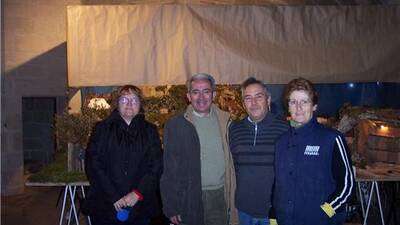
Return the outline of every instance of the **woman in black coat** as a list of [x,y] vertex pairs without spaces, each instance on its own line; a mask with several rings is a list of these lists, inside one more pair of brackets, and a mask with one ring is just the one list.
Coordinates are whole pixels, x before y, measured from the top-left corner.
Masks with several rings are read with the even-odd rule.
[[[147,225],[156,212],[157,206],[157,189],[162,169],[162,156],[160,139],[155,126],[144,119],[141,90],[135,86],[127,85],[118,90],[118,106],[109,117],[97,124],[91,136],[86,155],[86,171],[90,184],[90,189],[85,204],[94,225],[111,225],[116,224]],[[117,212],[127,208],[129,212],[129,218],[124,222],[118,221]]]

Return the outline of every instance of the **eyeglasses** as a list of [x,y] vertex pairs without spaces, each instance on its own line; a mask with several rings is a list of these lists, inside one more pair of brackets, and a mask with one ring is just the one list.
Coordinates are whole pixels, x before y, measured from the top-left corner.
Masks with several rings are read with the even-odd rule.
[[290,107],[294,107],[294,106],[298,105],[302,107],[306,106],[311,104],[311,100],[307,99],[309,100],[301,100],[297,101],[297,100],[292,99],[290,100],[289,100],[288,104]]
[[127,105],[125,104],[131,103],[133,105],[138,105],[140,102],[139,98],[136,97],[132,98],[124,97],[120,97],[119,99],[119,103],[122,104]]
[[253,102],[254,99],[256,102],[260,102],[266,99],[265,96],[266,98],[265,94],[263,94],[259,93],[261,94],[257,94],[254,96],[246,96],[244,97],[244,101],[245,103],[249,103]]
[[197,95],[201,94],[206,95],[211,95],[213,91],[210,89],[205,89],[201,90],[196,89],[192,90],[190,92],[191,95]]

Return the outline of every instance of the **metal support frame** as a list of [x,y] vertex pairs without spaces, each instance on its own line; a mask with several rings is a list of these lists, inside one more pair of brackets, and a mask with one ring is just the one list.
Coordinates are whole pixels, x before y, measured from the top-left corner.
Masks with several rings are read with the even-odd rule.
[[[66,205],[68,196],[69,196],[70,204],[68,220],[68,225],[70,225],[72,217],[72,213],[73,213],[76,224],[77,225],[79,225],[79,220],[77,211],[75,203],[77,186],[79,186],[80,187],[83,198],[85,198],[85,194],[83,185],[66,184],[64,190],[63,202],[62,207],[59,223],[59,225],[63,225],[64,213],[66,209]],[[90,216],[87,216],[88,221],[89,225],[91,225],[91,221]]]
[[371,183],[371,187],[368,196],[368,202],[366,208],[365,210],[365,208],[363,199],[364,199],[361,191],[360,182],[358,182],[358,187],[359,191],[360,199],[362,210],[363,216],[364,218],[363,225],[367,225],[367,221],[372,198],[373,193],[376,192],[377,199],[380,212],[380,216],[382,225],[385,225],[384,217],[382,207],[379,189],[378,185],[378,181],[362,181],[364,182]]

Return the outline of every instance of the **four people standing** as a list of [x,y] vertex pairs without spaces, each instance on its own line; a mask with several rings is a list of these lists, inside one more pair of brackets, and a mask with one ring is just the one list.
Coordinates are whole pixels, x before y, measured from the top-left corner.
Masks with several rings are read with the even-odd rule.
[[276,140],[289,128],[287,123],[279,119],[269,111],[271,101],[271,97],[265,86],[262,82],[252,77],[243,82],[241,89],[243,104],[248,116],[238,122],[232,123],[229,130],[229,144],[233,157],[235,166],[237,185],[235,197],[236,206],[239,211],[239,217],[240,225],[266,225],[269,223],[268,218],[268,213],[271,203],[271,191],[274,178],[274,148]]
[[[215,81],[211,75],[200,73],[192,76],[187,82],[187,97],[190,103],[185,112],[170,119],[166,124],[164,130],[164,171],[160,181],[160,186],[164,213],[173,224],[197,225],[254,225],[281,224],[279,225],[340,224],[344,223],[344,204],[348,201],[354,187],[354,179],[351,169],[351,163],[345,140],[338,131],[324,127],[317,122],[314,115],[317,105],[317,95],[311,82],[301,78],[291,81],[285,89],[284,98],[287,104],[291,118],[289,124],[270,113],[271,96],[262,82],[254,78],[247,79],[242,85],[242,100],[248,116],[241,120],[230,124],[229,113],[221,111],[212,103],[215,96]],[[91,186],[87,199],[94,225],[103,224],[123,224],[146,225],[154,213],[157,188],[162,169],[161,145],[155,126],[145,121],[143,113],[143,106],[140,89],[134,86],[128,85],[119,89],[118,108],[108,118],[96,125],[87,150],[87,166],[86,170]],[[114,213],[126,207],[132,207],[132,215],[125,223],[117,222]]]

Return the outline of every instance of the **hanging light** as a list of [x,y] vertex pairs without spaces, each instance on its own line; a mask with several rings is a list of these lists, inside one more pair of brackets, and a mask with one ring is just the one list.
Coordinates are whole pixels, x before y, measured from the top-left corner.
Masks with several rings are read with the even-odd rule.
[[380,131],[385,133],[388,132],[389,128],[389,127],[382,124],[382,125],[379,126]]

